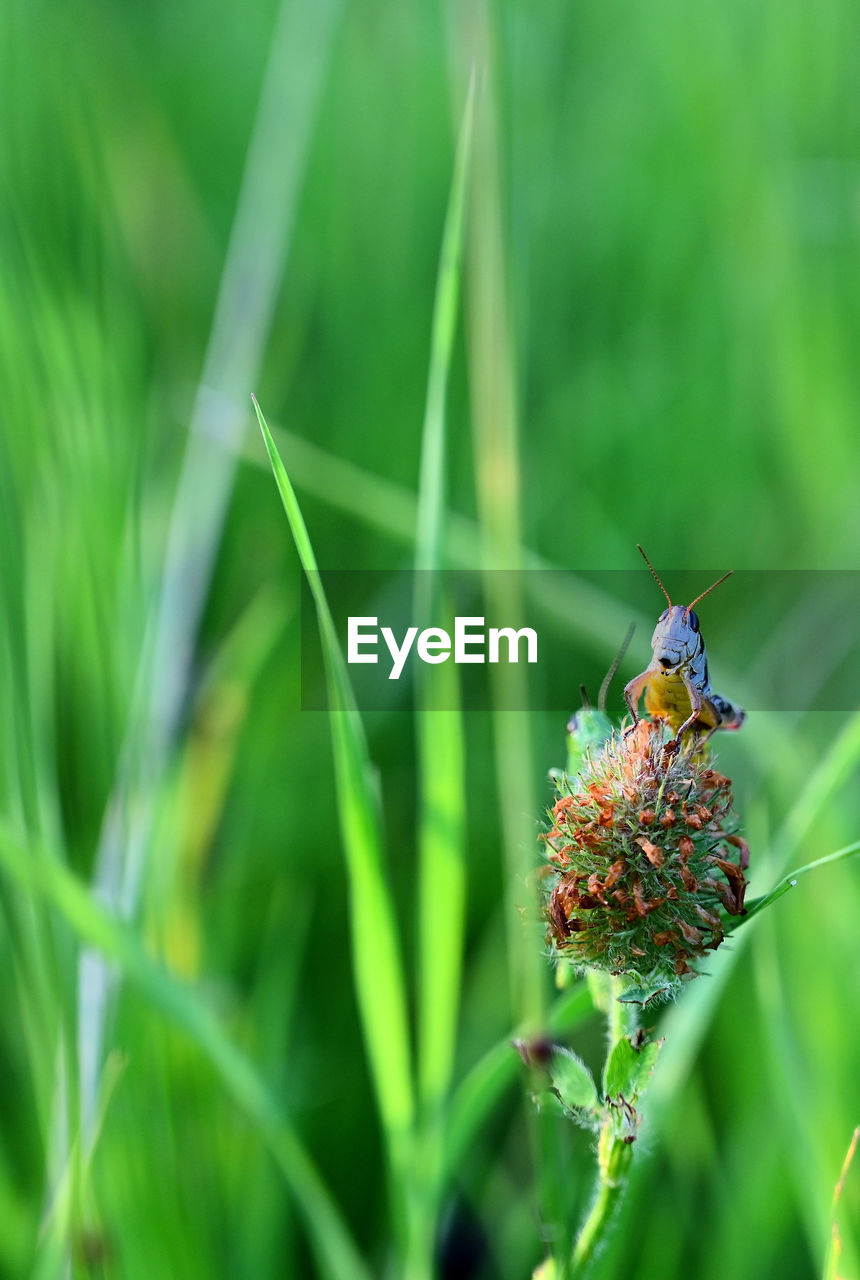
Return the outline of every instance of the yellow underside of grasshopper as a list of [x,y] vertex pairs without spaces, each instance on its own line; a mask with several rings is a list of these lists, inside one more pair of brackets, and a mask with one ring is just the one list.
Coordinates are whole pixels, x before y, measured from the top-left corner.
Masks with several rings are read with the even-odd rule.
[[[645,707],[650,716],[667,721],[675,734],[691,714],[692,704],[689,692],[680,673],[652,671],[648,673],[648,680],[645,692]],[[709,699],[703,697],[702,705],[695,723],[698,728],[714,729],[720,722],[720,718]]]

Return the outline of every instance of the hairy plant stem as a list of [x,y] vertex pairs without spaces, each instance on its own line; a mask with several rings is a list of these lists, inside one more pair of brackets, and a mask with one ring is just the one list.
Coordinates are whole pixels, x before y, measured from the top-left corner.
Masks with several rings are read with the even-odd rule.
[[608,977],[608,999],[606,1011],[607,1018],[608,1048],[610,1052],[613,1046],[622,1035],[632,1036],[638,1028],[638,1005],[628,1000],[619,999],[624,993],[627,985],[621,977]]
[[[616,1118],[608,1108],[598,1141],[598,1172],[595,1197],[575,1243],[568,1271],[568,1280],[574,1280],[585,1275],[595,1255],[606,1236],[613,1214],[624,1193],[634,1146],[619,1136]],[[634,1034],[637,1022],[636,1005],[618,1000],[624,988],[620,979],[610,976],[603,985],[592,985],[592,994],[596,1004],[607,1016],[608,1044],[607,1055],[621,1036]]]

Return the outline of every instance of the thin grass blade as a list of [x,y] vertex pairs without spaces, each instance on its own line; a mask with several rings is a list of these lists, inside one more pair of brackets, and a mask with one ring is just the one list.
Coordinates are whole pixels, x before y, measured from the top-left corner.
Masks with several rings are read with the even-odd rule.
[[[439,1109],[451,1080],[459,1002],[466,880],[464,856],[465,822],[465,747],[456,668],[447,662],[440,667],[420,668],[417,689],[417,733],[420,776],[419,850],[420,892],[419,1090],[429,1118]],[[469,88],[458,142],[438,272],[422,450],[417,517],[415,615],[419,629],[430,625],[441,596],[439,577],[442,553],[445,506],[445,474],[446,396],[459,301],[466,199],[474,103],[474,79]]]
[[843,1245],[838,1218],[840,1203],[846,1180],[860,1140],[860,1126],[857,1126],[853,1133],[834,1192],[831,1207],[831,1226],[829,1242],[824,1264],[822,1280],[840,1280],[840,1258],[843,1251]]
[[860,852],[860,841],[859,841],[796,869],[787,875],[767,894],[751,903],[748,908],[746,915],[737,921],[736,928],[747,923],[763,910],[795,887],[799,879],[810,872],[826,865],[846,859]]
[[307,529],[294,491],[256,399],[254,406],[273,469],[275,480],[316,608],[326,666],[330,704],[330,719],[337,785],[337,805],[351,888],[352,952],[356,990],[373,1081],[395,1171],[402,1168],[414,1116],[414,1103],[406,994],[394,907],[383,869],[381,824],[376,786],[361,720],[356,706]]

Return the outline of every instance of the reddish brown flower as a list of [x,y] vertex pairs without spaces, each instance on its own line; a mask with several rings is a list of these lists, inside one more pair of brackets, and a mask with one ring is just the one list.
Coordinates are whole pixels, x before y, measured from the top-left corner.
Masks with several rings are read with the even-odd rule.
[[556,952],[580,967],[629,974],[634,981],[650,985],[662,981],[671,986],[696,976],[696,962],[722,942],[725,932],[723,917],[742,915],[749,853],[745,840],[737,834],[730,780],[702,762],[693,738],[672,756],[663,750],[671,735],[662,723],[643,720],[625,735],[615,733],[600,751],[592,753],[579,778],[557,780],[560,794],[551,811],[552,829],[543,835],[552,874],[543,882],[549,935]]

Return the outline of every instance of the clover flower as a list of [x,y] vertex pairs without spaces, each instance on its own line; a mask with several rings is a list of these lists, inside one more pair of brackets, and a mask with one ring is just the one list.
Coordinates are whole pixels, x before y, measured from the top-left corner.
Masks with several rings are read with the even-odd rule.
[[543,875],[544,907],[549,939],[557,954],[580,968],[628,975],[634,984],[672,990],[697,975],[696,962],[720,945],[725,935],[725,917],[744,915],[748,845],[737,833],[730,780],[706,764],[699,742],[690,735],[674,755],[665,749],[672,732],[660,721],[641,720],[633,730],[613,733],[599,751],[590,754],[578,777],[556,776],[557,799],[550,813],[552,828],[544,834],[547,862]]

